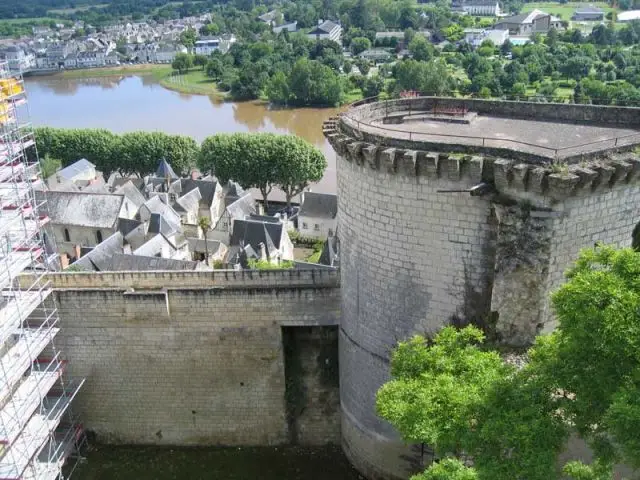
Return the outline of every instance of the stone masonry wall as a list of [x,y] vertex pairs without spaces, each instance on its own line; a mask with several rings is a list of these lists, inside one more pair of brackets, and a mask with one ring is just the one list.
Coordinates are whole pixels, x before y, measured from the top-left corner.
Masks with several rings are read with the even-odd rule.
[[[88,430],[95,432],[99,442],[187,445],[274,445],[288,442],[289,435],[285,412],[285,377],[281,330],[283,326],[337,325],[339,318],[339,288],[337,272],[287,272],[143,272],[139,273],[55,274],[51,276],[59,304],[61,325],[58,341],[68,360],[71,375],[86,377],[86,383],[74,405]],[[328,436],[327,427],[309,428],[304,437],[310,443],[323,443]],[[340,435],[336,425],[333,437]]]
[[[444,325],[464,319],[482,319],[489,311],[493,256],[491,251],[493,240],[491,200],[471,196],[467,193],[438,193],[438,189],[465,189],[475,184],[468,176],[458,180],[426,175],[418,176],[373,169],[340,159],[338,177],[339,221],[338,230],[341,242],[342,322],[340,336],[341,404],[343,412],[343,444],[347,453],[360,469],[371,476],[407,476],[421,460],[408,449],[403,449],[394,430],[375,414],[375,392],[388,378],[390,350],[399,342],[416,333],[432,335]],[[397,452],[384,459],[385,451],[380,445],[398,443]]]

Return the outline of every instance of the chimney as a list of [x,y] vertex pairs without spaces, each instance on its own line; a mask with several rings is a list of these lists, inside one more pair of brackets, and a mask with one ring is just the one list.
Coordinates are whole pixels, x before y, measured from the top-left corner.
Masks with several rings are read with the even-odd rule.
[[197,170],[195,169],[193,169],[191,173],[191,179],[193,180],[197,180],[199,176],[199,174]]
[[264,205],[262,203],[258,202],[257,203],[257,214],[260,215],[264,215],[265,213]]
[[79,245],[75,245],[74,248],[76,259],[76,260],[80,258],[81,258],[81,246]]
[[259,245],[260,251],[260,260],[266,261],[267,259],[266,251],[266,247],[264,243],[260,243]]

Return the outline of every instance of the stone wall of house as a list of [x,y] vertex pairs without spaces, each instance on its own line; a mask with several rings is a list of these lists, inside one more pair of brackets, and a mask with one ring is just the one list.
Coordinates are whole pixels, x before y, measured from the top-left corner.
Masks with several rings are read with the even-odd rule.
[[[419,143],[402,140],[403,146],[372,143],[345,127],[345,119],[325,123],[325,134],[338,154],[339,233],[341,242],[342,317],[340,327],[340,369],[343,448],[356,467],[371,479],[402,479],[431,460],[428,448],[405,446],[391,426],[378,418],[375,411],[375,394],[388,377],[390,352],[397,342],[416,334],[434,335],[442,325],[476,323],[506,345],[529,345],[537,334],[555,327],[548,295],[562,280],[562,275],[582,247],[591,247],[598,241],[628,246],[640,214],[634,206],[640,198],[640,159],[630,153],[607,154],[560,170],[538,163],[523,163],[518,156],[504,158],[423,151]],[[491,186],[484,195],[473,196],[463,190],[484,183]]]
[[[283,329],[304,329],[297,337],[304,347],[303,364],[328,358],[331,348],[337,349],[337,340],[329,335],[313,341],[315,328],[336,327],[339,317],[339,279],[335,270],[317,271],[245,272],[134,272],[53,274],[50,278],[56,291],[61,321],[58,341],[68,360],[70,375],[87,378],[74,406],[86,428],[96,433],[97,441],[134,444],[207,445],[275,445],[290,442],[287,409]],[[304,385],[308,392],[300,405],[317,420],[314,410],[325,408],[337,411],[338,386],[334,383],[319,382],[319,369],[306,368],[298,371],[296,381]],[[306,444],[324,443],[339,438],[339,424],[333,420],[325,424],[302,420],[299,441]]]

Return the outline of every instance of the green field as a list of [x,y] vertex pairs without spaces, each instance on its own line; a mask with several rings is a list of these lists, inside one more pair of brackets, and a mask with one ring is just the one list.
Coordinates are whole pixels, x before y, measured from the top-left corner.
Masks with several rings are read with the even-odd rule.
[[57,76],[70,79],[83,78],[91,78],[126,75],[147,75],[152,74],[160,79],[170,74],[172,69],[169,65],[121,65],[123,66],[85,69],[69,70],[56,74]]
[[562,4],[555,2],[536,2],[532,3],[525,3],[522,9],[522,14],[537,9],[538,9],[567,21],[569,21],[577,8],[581,6],[592,6],[600,8],[606,13],[616,10],[608,5],[606,2],[598,2],[582,3],[576,2],[572,3]]
[[30,18],[6,19],[0,19],[0,22],[3,22],[11,24],[27,24],[36,23],[49,22],[53,21],[59,23],[63,23],[61,19],[57,18],[47,17],[34,17]]
[[54,9],[48,10],[48,13],[54,15],[59,15],[70,14],[78,12],[87,11],[92,8],[103,8],[109,5],[107,4],[97,4],[95,5],[87,5],[79,6],[74,8],[58,9]]
[[[215,82],[205,75],[203,71],[199,69],[195,69],[183,74],[175,74],[169,73],[162,76],[159,83],[165,88],[176,91],[181,93],[206,95],[222,97],[227,95],[219,90]],[[172,67],[166,67],[170,70]]]

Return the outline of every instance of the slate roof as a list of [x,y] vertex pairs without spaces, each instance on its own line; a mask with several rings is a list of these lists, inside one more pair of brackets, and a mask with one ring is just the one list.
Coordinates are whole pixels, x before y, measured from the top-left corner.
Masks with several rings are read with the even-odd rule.
[[312,192],[304,192],[301,206],[299,214],[301,216],[306,216],[320,218],[334,219],[336,217],[338,208],[337,199],[337,195],[333,194],[318,193]]
[[243,246],[250,245],[256,252],[260,252],[260,244],[264,244],[266,249],[267,256],[271,257],[275,251],[280,249],[284,226],[282,223],[272,223],[249,220],[242,220],[238,219],[234,221],[233,232],[230,238],[230,245],[236,246],[238,245]]
[[201,198],[200,203],[208,207],[212,205],[214,198],[217,185],[217,181],[205,180],[196,180],[185,178],[181,180],[181,184],[182,192],[187,193],[196,188],[200,191]]
[[208,249],[210,255],[215,253],[219,250],[221,243],[220,241],[206,239],[207,248],[205,248],[205,240],[196,238],[188,238],[189,247],[190,251],[195,252],[204,253]]
[[112,188],[116,189],[116,188],[120,187],[130,181],[140,192],[144,187],[144,179],[136,177],[116,177],[111,180],[111,184]]
[[115,228],[124,199],[123,195],[89,193],[81,192],[70,192],[48,191],[46,194],[48,214],[52,222],[57,224],[109,229]]
[[119,218],[118,223],[116,229],[125,237],[131,232],[143,223],[139,221],[134,219]]
[[154,256],[161,253],[164,246],[167,246],[173,250],[176,250],[176,248],[164,235],[160,234],[154,236],[142,245],[136,249],[132,253],[135,255],[150,256]]
[[129,178],[125,183],[115,188],[114,193],[124,195],[138,208],[144,204],[146,200],[140,191]]
[[246,193],[246,194],[229,205],[226,208],[229,213],[230,217],[236,220],[243,220],[248,216],[252,215],[256,213],[256,211],[253,198],[250,193]]
[[153,196],[143,204],[140,208],[145,208],[152,214],[156,213],[161,215],[167,223],[171,226],[174,231],[178,230],[180,226],[180,216],[173,208],[165,203],[157,196]]
[[328,34],[332,32],[334,29],[339,28],[339,25],[329,20],[326,20],[323,22],[311,31],[310,30],[309,35],[321,34],[324,33]]
[[176,201],[176,205],[186,212],[194,212],[197,214],[199,209],[200,201],[202,197],[198,188],[195,188],[190,191],[177,199]]
[[101,271],[108,270],[108,267],[111,257],[115,254],[123,252],[124,241],[123,236],[120,232],[116,232],[104,240],[88,253],[73,263],[73,265],[87,271]]
[[84,172],[88,170],[95,169],[95,165],[83,158],[64,168],[55,173],[61,179],[68,180],[72,180],[75,176]]
[[178,231],[178,228],[174,225],[167,221],[165,217],[161,214],[156,213],[152,213],[149,221],[148,230],[149,233],[158,234],[162,234],[168,236],[173,234]]
[[167,161],[167,160],[163,158],[159,162],[156,172],[156,177],[164,178],[168,177],[172,179],[176,179],[180,178],[176,174],[171,166]]
[[339,262],[340,244],[339,239],[336,234],[335,236],[329,236],[325,242],[319,259],[319,263],[323,265],[335,267],[339,266]]
[[131,271],[176,270],[199,270],[201,266],[198,262],[139,255],[116,254],[111,257],[111,262],[109,268],[110,271]]
[[584,7],[579,7],[574,11],[574,15],[579,14],[600,14],[604,13],[602,9],[596,7],[590,6],[582,6]]

